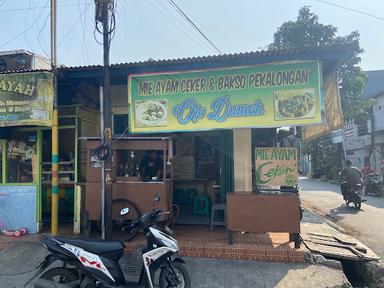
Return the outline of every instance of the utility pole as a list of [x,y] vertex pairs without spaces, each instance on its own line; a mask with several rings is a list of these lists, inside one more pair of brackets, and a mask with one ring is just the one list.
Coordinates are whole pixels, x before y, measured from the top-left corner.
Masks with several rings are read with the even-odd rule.
[[108,240],[112,239],[112,159],[111,146],[112,142],[111,117],[111,102],[110,79],[110,68],[109,57],[111,33],[109,25],[110,21],[109,9],[113,4],[113,0],[95,0],[96,8],[96,22],[98,21],[103,24],[103,62],[104,66],[103,93],[103,105],[103,117],[104,125],[103,138],[107,156],[104,161],[103,170],[102,189],[104,189],[101,194],[103,198],[102,201],[104,207],[102,207],[102,222],[104,225],[102,235],[104,239]]
[[51,0],[50,4],[51,12],[51,19],[50,23],[51,29],[51,65],[53,76],[53,104],[52,127],[52,160],[52,178],[51,183],[52,187],[51,214],[51,232],[53,235],[57,235],[58,227],[58,173],[59,166],[58,163],[59,162],[58,151],[58,112],[57,108],[58,104],[57,95],[57,75],[56,70],[57,66],[56,47],[56,0]]

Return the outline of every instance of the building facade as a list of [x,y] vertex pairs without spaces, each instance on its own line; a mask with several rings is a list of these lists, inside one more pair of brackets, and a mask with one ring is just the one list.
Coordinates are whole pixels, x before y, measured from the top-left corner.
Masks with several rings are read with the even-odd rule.
[[346,158],[352,161],[353,165],[362,168],[368,161],[374,169],[378,170],[384,158],[384,74],[384,70],[378,70],[376,71],[366,71],[368,77],[364,91],[364,98],[374,100],[374,105],[372,109],[372,117],[368,120],[359,122],[355,121],[350,121],[344,124],[344,145]]

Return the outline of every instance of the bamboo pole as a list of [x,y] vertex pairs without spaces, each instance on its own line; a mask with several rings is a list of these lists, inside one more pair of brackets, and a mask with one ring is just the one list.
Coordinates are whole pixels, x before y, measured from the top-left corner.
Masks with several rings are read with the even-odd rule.
[[51,232],[53,235],[57,235],[58,229],[58,206],[59,202],[58,195],[59,190],[58,187],[58,175],[59,163],[58,147],[59,143],[58,134],[58,116],[57,105],[58,107],[57,98],[57,86],[56,63],[56,0],[51,0],[51,62],[52,70],[54,74],[53,83],[53,102],[52,129],[52,190],[51,213]]

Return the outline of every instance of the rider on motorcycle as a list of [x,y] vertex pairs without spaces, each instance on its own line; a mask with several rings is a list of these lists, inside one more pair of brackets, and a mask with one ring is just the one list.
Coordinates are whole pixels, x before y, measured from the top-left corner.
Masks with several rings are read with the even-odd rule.
[[345,166],[340,173],[342,182],[340,185],[340,187],[344,200],[346,200],[348,195],[349,190],[354,186],[358,184],[362,184],[362,175],[360,169],[356,167],[352,166],[352,162],[350,160],[346,160],[345,162]]

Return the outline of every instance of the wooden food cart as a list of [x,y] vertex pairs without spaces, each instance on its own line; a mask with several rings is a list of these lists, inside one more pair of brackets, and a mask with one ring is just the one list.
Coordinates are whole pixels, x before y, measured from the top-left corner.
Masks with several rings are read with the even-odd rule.
[[263,233],[273,232],[282,233],[289,233],[290,237],[290,241],[294,241],[296,249],[300,247],[300,219],[301,211],[299,194],[297,188],[299,176],[298,171],[298,153],[297,148],[291,147],[255,147],[255,175],[257,187],[254,192],[242,191],[237,191],[227,194],[227,210],[228,220],[229,242],[232,243],[232,231]]
[[[172,181],[170,163],[169,159],[170,155],[169,147],[171,147],[169,138],[165,137],[124,137],[112,142],[112,160],[113,164],[112,173],[113,177],[112,192],[112,199],[126,199],[132,202],[138,209],[141,215],[151,210],[153,206],[153,198],[156,193],[160,193],[161,198],[160,202],[156,203],[156,207],[169,212],[172,199],[171,186]],[[87,177],[85,195],[85,209],[88,213],[89,219],[99,221],[101,216],[101,163],[92,156],[94,151],[100,144],[100,140],[96,138],[86,138],[88,151],[87,164]],[[163,178],[144,182],[140,176],[137,167],[146,151],[157,151],[161,156],[163,164]]]

